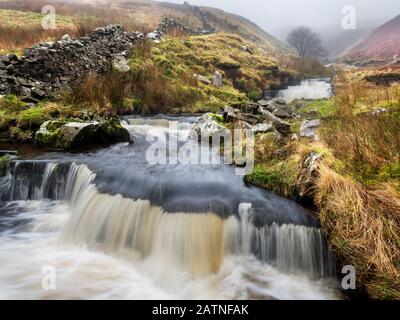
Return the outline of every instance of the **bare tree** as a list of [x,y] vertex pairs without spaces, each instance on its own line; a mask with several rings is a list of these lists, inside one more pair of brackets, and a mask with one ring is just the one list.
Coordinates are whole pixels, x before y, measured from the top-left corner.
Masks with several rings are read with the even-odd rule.
[[305,59],[312,58],[323,58],[327,56],[327,51],[323,48],[320,37],[308,27],[301,26],[291,31],[287,38],[288,44],[295,48],[298,52],[299,56]]

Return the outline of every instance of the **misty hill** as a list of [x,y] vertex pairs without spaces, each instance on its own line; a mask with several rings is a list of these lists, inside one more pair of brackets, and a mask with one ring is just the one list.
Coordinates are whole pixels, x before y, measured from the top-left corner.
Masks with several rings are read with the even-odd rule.
[[331,58],[333,58],[341,56],[348,52],[353,46],[364,40],[368,35],[372,28],[358,28],[354,30],[343,31],[339,33],[328,36],[323,38],[324,46],[328,51]]
[[248,19],[238,15],[229,13],[219,9],[208,7],[204,7],[194,6],[187,2],[181,4],[177,4],[165,2],[161,2],[140,0],[120,0],[117,5],[123,8],[129,9],[133,13],[138,15],[137,19],[144,23],[151,21],[156,25],[160,22],[162,17],[166,16],[178,19],[193,28],[213,28],[220,32],[235,33],[249,40],[261,43],[273,49],[277,49],[280,51],[291,51],[287,45],[268,33],[256,24]]
[[347,63],[368,64],[389,64],[398,62],[400,58],[400,15],[377,28],[373,30],[365,40],[356,45],[346,54],[344,56],[342,60]]
[[251,21],[241,16],[229,13],[222,10],[209,7],[204,7],[194,6],[187,2],[180,4],[147,0],[0,0],[0,9],[5,9],[18,10],[39,13],[44,5],[54,5],[57,9],[58,15],[70,18],[75,22],[80,17],[90,18],[89,21],[97,21],[97,24],[102,26],[113,23],[120,23],[130,31],[134,29],[145,32],[149,32],[155,29],[164,17],[173,18],[194,29],[214,29],[218,32],[233,33],[251,41],[256,42],[261,46],[272,51],[287,52],[292,51],[288,46],[265,31],[260,27]]

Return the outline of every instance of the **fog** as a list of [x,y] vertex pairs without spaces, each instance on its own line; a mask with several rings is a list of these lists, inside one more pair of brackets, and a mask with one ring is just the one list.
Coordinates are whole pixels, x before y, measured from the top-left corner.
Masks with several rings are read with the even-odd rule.
[[[356,8],[357,27],[362,28],[370,28],[375,27],[400,14],[400,0],[189,0],[189,4],[214,7],[222,9],[226,11],[238,14],[248,18],[259,25],[268,32],[279,38],[284,40],[290,29],[299,25],[306,25],[311,27],[320,34],[324,38],[328,38],[343,31],[341,24],[343,17],[342,10],[345,5],[352,5]],[[164,2],[183,3],[183,0],[169,0]]]

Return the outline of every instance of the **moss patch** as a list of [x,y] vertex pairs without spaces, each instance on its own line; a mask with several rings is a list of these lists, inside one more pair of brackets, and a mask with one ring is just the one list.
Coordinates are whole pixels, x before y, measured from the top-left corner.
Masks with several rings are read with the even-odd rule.
[[7,174],[11,161],[10,157],[6,155],[0,157],[0,177],[1,177]]

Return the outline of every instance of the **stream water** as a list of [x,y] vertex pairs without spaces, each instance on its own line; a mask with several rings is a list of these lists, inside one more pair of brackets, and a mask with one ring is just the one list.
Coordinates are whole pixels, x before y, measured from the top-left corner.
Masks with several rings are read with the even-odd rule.
[[311,79],[303,80],[299,85],[293,86],[289,86],[286,90],[282,90],[278,93],[278,97],[282,98],[288,103],[289,103],[297,99],[317,100],[318,99],[330,98],[332,95],[332,87],[330,78],[323,78],[319,79]]
[[[20,298],[25,299],[335,299],[341,297],[335,277],[334,259],[313,215],[297,204],[274,194],[246,185],[231,166],[223,164],[204,165],[180,164],[150,165],[145,157],[153,136],[175,137],[179,145],[187,142],[190,126],[198,118],[157,116],[152,118],[126,118],[124,124],[133,137],[134,144],[120,144],[87,153],[52,153],[33,156],[28,160],[14,160],[9,174],[0,180],[0,299]],[[52,287],[45,286],[49,270],[53,278]],[[179,123],[171,129],[171,121]]]

